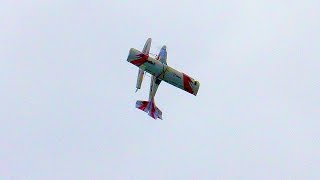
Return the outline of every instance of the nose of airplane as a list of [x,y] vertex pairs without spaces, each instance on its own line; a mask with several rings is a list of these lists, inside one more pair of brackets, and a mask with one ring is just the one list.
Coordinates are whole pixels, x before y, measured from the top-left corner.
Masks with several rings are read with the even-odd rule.
[[166,45],[164,45],[163,44],[162,49],[166,50]]

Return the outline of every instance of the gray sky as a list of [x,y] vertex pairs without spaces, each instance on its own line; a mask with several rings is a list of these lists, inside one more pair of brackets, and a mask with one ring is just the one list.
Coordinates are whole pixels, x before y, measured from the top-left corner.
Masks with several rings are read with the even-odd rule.
[[[40,0],[22,1],[2,0],[0,4],[0,100],[0,179],[320,179],[320,149],[320,94],[320,48],[320,2],[315,0],[297,1],[248,0],[242,1],[142,1],[129,2]],[[169,65],[188,74],[201,82],[201,86],[196,97],[165,83],[161,83],[156,96],[157,106],[162,110],[164,121],[155,121],[135,107],[135,100],[147,100],[150,78],[146,78],[141,91],[134,93],[138,68],[125,61],[130,47],[141,49],[148,37],[153,37],[152,52],[156,54],[163,44],[167,44]]]

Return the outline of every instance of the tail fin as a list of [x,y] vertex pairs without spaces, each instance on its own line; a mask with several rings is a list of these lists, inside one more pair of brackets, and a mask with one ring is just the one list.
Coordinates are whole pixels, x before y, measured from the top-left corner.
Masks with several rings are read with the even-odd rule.
[[153,101],[137,101],[136,104],[136,108],[137,108],[147,113],[148,113],[148,115],[155,119],[156,119],[158,118],[162,120],[162,113],[160,109],[158,109]]

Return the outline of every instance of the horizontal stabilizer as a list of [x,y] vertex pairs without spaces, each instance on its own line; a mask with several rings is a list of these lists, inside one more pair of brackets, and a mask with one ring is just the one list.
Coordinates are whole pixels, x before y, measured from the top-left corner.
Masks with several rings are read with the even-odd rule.
[[152,102],[146,101],[137,101],[136,104],[136,108],[137,108],[145,112],[150,116],[156,120],[158,118],[162,120],[162,114],[161,110],[156,107],[155,103],[151,101]]

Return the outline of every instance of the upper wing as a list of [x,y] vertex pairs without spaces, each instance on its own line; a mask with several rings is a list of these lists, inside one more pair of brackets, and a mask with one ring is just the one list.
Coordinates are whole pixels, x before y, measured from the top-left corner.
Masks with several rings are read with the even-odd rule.
[[141,69],[170,84],[188,92],[196,96],[200,86],[200,83],[189,76],[183,73],[178,71],[171,67],[166,65],[155,59],[133,48],[131,48],[128,56],[127,61],[137,66]]
[[160,79],[170,84],[188,92],[196,96],[200,86],[200,83],[192,78],[186,74],[178,71],[168,66],[167,67],[165,71]]

